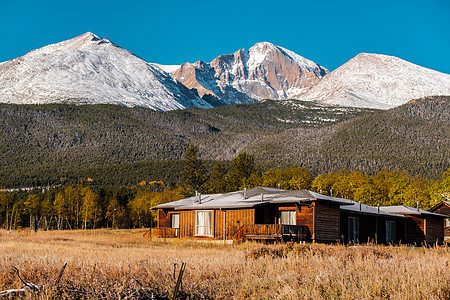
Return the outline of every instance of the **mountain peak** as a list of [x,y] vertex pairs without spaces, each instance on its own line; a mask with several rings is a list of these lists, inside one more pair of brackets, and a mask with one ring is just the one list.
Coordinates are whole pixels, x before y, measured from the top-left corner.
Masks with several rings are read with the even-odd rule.
[[26,54],[26,56],[33,56],[38,54],[51,53],[58,52],[66,50],[78,50],[82,48],[87,46],[91,46],[103,44],[112,44],[110,40],[106,38],[101,38],[91,32],[87,32],[83,34],[74,38],[57,43],[48,45],[38,49],[32,51]]
[[264,55],[272,51],[276,51],[279,50],[279,47],[271,43],[267,42],[261,42],[257,43],[250,48],[248,52],[251,55]]
[[87,32],[75,38],[86,37],[91,38],[93,40],[99,40],[100,38],[95,34],[91,32]]
[[250,49],[261,50],[273,49],[277,48],[277,46],[269,42],[265,42],[259,42],[252,46]]
[[383,61],[388,62],[396,61],[410,63],[400,58],[383,54],[369,53],[362,52],[357,55],[350,60],[350,61],[354,61],[365,60],[376,62],[376,61],[381,62]]
[[249,54],[250,58],[248,62],[249,67],[259,66],[264,60],[268,59],[271,61],[278,60],[279,57],[285,57],[292,61],[299,66],[305,71],[309,72],[313,72],[317,78],[321,78],[328,73],[328,70],[292,51],[282,47],[273,44],[268,42],[259,42],[249,49]]

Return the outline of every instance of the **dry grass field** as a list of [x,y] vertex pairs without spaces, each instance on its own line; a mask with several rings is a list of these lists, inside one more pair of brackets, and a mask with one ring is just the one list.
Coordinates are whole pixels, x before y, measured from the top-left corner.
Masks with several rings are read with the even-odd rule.
[[[179,271],[182,262],[186,262],[186,270],[183,277],[182,293],[183,299],[298,299],[450,299],[450,248],[443,246],[430,248],[390,247],[369,245],[349,247],[338,245],[286,245],[282,244],[268,245],[245,243],[237,245],[183,240],[151,240],[142,237],[143,230],[95,230],[91,231],[9,232],[0,230],[0,291],[23,288],[23,284],[13,267],[18,269],[23,280],[38,285],[40,291],[32,292],[10,293],[6,298],[52,299],[56,298],[123,299],[151,299],[152,292],[155,299],[172,297],[175,286],[174,263]],[[67,266],[57,287],[55,283],[65,261]]]

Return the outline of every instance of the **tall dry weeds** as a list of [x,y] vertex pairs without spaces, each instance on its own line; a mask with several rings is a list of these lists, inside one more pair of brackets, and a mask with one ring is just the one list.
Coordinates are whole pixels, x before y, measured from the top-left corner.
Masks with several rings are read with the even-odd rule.
[[[183,292],[192,296],[222,299],[436,299],[450,299],[450,249],[444,246],[430,248],[392,247],[369,245],[348,247],[341,245],[310,244],[306,245],[264,245],[253,243],[246,243],[238,245],[225,245],[218,243],[201,243],[190,240],[150,240],[142,237],[142,232],[130,230],[96,230],[88,231],[17,232],[0,231],[0,291],[24,286],[13,270],[13,266],[19,269],[23,278],[40,286],[41,292],[34,294],[30,292],[23,295],[31,299],[76,298],[115,299],[128,297],[135,298],[148,296],[147,292],[164,297],[171,297],[175,286],[174,265],[178,269],[182,261],[187,265],[183,280]],[[54,284],[65,261],[68,263],[58,289]]]

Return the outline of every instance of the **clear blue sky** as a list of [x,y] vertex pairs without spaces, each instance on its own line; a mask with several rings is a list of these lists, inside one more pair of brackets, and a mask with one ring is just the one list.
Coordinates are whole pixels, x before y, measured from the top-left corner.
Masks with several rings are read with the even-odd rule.
[[180,1],[176,0],[144,1],[81,1],[16,1],[0,0],[0,61],[10,60],[42,46],[71,38],[88,31],[109,39],[148,61],[164,64],[178,64],[200,60],[208,62],[220,54],[231,53],[241,48],[247,49],[257,42],[266,41],[285,47],[332,70],[336,68],[361,52],[379,53],[396,56],[420,65],[450,74],[450,0],[426,0],[330,1],[326,0],[318,1],[247,1],[243,0],[217,1]]

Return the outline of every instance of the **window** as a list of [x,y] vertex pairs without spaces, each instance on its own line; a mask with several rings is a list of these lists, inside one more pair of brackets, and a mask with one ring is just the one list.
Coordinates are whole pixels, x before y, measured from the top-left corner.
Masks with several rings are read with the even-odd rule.
[[174,228],[179,229],[179,215],[178,213],[176,214],[171,214],[171,228]]
[[280,213],[279,224],[288,225],[296,225],[296,211],[294,210],[290,211],[280,211]]
[[359,240],[359,218],[355,217],[348,217],[348,241],[351,242],[358,242]]
[[386,221],[386,243],[395,243],[396,241],[396,225],[395,221]]
[[446,218],[448,219],[445,219],[445,225],[446,227],[450,227],[450,218]]
[[213,211],[196,211],[195,222],[195,235],[198,236],[213,236]]

